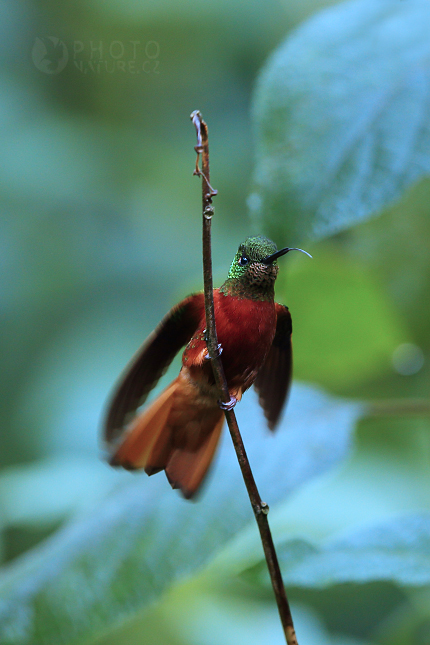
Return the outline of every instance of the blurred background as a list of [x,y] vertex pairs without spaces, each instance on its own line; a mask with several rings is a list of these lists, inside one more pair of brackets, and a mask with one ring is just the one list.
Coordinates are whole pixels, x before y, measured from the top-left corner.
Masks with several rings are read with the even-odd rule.
[[[127,474],[112,472],[103,462],[99,436],[103,408],[113,384],[129,358],[168,309],[185,294],[201,288],[200,181],[193,176],[195,133],[188,115],[198,108],[209,123],[212,183],[218,189],[213,224],[214,284],[220,285],[241,239],[257,231],[248,215],[247,200],[252,184],[254,144],[250,105],[256,76],[272,50],[305,18],[332,3],[320,1],[185,2],[121,0],[58,2],[46,0],[3,0],[0,4],[1,110],[0,199],[1,423],[0,452],[0,550],[3,563],[10,565],[78,515],[95,507]],[[332,395],[361,401],[429,396],[430,181],[420,181],[377,218],[316,243],[305,238],[275,239],[278,246],[300,246],[314,254],[313,262],[290,256],[282,263],[276,298],[290,307],[294,322],[295,378],[316,384]],[[290,518],[303,517],[309,535],[319,539],[354,524],[352,513],[361,513],[362,523],[386,515],[430,509],[428,474],[430,447],[428,417],[399,415],[364,418],[356,427],[354,453],[336,471],[301,490],[274,519],[280,539],[288,535]],[[406,644],[430,643],[430,613],[424,608],[425,591],[376,580],[363,584],[334,585],[328,589],[293,589],[292,595],[307,642],[392,643],[401,629]],[[177,589],[133,625],[100,637],[99,643],[228,643],[222,631],[206,633],[200,625],[224,625],[234,643],[252,642],[259,629],[248,631],[251,615],[272,626],[277,620],[269,590],[243,588],[232,578],[229,603],[217,592],[213,573]],[[323,518],[313,512],[322,499],[330,500]],[[279,642],[266,636],[256,642]]]

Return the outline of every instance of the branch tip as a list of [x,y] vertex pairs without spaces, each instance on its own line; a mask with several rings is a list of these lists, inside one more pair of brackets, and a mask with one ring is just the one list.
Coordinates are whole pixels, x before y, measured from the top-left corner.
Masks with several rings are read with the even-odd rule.
[[[204,180],[208,191],[203,196],[206,202],[210,204],[213,197],[217,194],[217,190],[210,185],[209,178],[209,160],[208,137],[208,130],[207,125],[202,116],[199,110],[195,110],[191,113],[190,117],[196,129],[197,139],[197,145],[193,147],[197,155],[195,167],[193,171],[193,175],[201,176]],[[202,171],[199,166],[200,156],[202,156]]]

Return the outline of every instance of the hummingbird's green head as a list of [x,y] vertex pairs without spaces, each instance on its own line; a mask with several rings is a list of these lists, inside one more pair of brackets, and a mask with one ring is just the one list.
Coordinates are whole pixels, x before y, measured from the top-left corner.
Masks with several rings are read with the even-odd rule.
[[249,237],[240,245],[229,270],[228,279],[239,280],[249,284],[269,283],[273,284],[277,276],[278,270],[276,263],[265,263],[262,261],[277,251],[276,244],[264,236],[256,236],[254,237]]
[[278,251],[274,242],[263,236],[253,236],[248,238],[240,245],[231,265],[226,282],[221,286],[220,291],[226,294],[263,299],[273,297],[274,285],[278,273],[277,258],[287,253],[291,250],[302,250],[298,249],[285,248]]

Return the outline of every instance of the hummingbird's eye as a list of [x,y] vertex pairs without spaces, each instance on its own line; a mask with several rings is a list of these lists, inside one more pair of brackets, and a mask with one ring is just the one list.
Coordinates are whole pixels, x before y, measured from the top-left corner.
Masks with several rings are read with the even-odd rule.
[[248,264],[249,261],[247,257],[246,256],[242,256],[238,261],[239,265],[243,266],[247,264]]

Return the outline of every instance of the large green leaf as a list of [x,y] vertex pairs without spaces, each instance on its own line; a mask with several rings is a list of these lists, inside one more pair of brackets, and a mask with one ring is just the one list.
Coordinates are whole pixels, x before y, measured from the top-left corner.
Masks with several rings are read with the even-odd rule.
[[[378,525],[359,530],[342,539],[338,539],[322,546],[317,546],[305,540],[297,539],[284,543],[278,550],[279,557],[285,583],[290,586],[321,588],[344,583],[365,583],[377,581],[391,581],[401,585],[418,587],[430,584],[430,513],[422,513],[397,517]],[[262,562],[253,571],[270,585]]]
[[340,248],[327,240],[311,249],[315,260],[309,261],[298,254],[288,267],[281,267],[276,292],[278,300],[289,306],[293,321],[293,338],[296,376],[301,379],[317,382],[338,392],[348,392],[348,388],[380,374],[392,372],[392,353],[399,344],[411,340],[401,317],[401,310],[393,306],[386,292],[368,267],[355,261]]
[[257,139],[256,190],[250,200],[250,206],[261,219],[271,235],[297,243],[302,237],[328,235],[368,218],[399,197],[404,189],[430,172],[430,69],[428,63],[430,52],[430,8],[426,0],[393,1],[389,0],[354,0],[323,11],[307,22],[285,41],[270,59],[261,73],[254,99],[254,115]]
[[[128,618],[156,599],[174,583],[193,573],[214,557],[224,544],[250,521],[252,514],[229,438],[225,433],[216,467],[200,502],[196,504],[184,501],[172,490],[162,474],[149,479],[144,475],[134,476],[87,516],[67,527],[44,545],[23,557],[0,579],[0,642],[5,645],[77,643],[90,639]],[[255,395],[248,394],[238,414],[250,458],[263,499],[270,503],[278,502],[304,481],[326,470],[344,457],[348,450],[352,428],[362,409],[360,405],[336,400],[308,387],[298,386],[293,390],[290,406],[276,435],[268,435]]]

